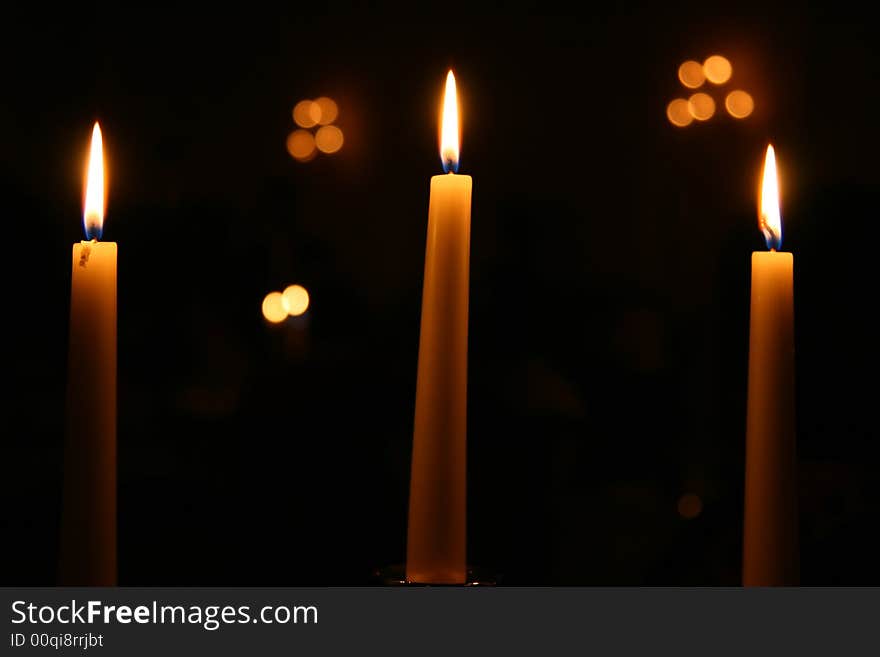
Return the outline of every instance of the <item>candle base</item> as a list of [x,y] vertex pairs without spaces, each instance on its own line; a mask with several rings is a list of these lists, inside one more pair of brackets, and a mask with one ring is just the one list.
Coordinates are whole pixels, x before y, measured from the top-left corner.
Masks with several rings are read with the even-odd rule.
[[432,586],[449,587],[457,587],[494,586],[498,584],[497,578],[484,570],[473,566],[468,566],[465,584],[436,584],[407,581],[405,576],[406,570],[405,564],[396,564],[376,569],[373,573],[372,584],[383,586],[401,586],[424,587]]

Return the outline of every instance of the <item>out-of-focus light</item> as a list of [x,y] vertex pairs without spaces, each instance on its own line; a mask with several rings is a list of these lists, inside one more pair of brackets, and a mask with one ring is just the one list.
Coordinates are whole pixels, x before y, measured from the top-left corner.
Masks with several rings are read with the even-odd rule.
[[448,173],[454,173],[458,171],[460,152],[460,134],[459,111],[455,78],[451,69],[447,76],[445,88],[441,120],[440,139],[440,153],[444,171]]
[[320,105],[316,102],[311,102],[309,106],[309,118],[312,126],[320,124],[322,115],[322,110]]
[[302,162],[306,162],[312,159],[316,153],[316,148],[315,139],[309,131],[302,129],[298,129],[289,134],[286,143],[289,154],[295,159]]
[[705,121],[711,118],[715,112],[715,103],[711,96],[705,93],[699,92],[692,95],[688,101],[688,108],[692,116],[699,121]]
[[725,106],[729,114],[734,118],[741,119],[748,117],[753,112],[754,106],[754,102],[752,96],[746,92],[741,90],[736,90],[729,93],[725,100]]
[[706,78],[702,65],[698,62],[690,60],[681,64],[678,70],[678,77],[682,84],[688,88],[695,89],[701,86],[704,82]]
[[768,145],[762,174],[759,204],[759,226],[765,236],[765,240],[769,249],[774,250],[781,248],[782,238],[782,230],[779,197],[779,190],[775,151],[772,145]]
[[102,133],[99,124],[95,122],[92,133],[86,178],[83,211],[83,218],[84,228],[87,239],[99,239],[102,235],[105,210],[105,189]]
[[690,112],[687,100],[679,98],[672,101],[668,104],[666,111],[667,117],[672,124],[678,127],[684,127],[688,125],[693,121],[693,117]]
[[296,284],[287,287],[284,291],[282,297],[282,303],[286,313],[292,316],[299,316],[306,312],[309,306],[310,298],[306,289],[300,285]]
[[677,505],[678,512],[681,517],[689,520],[698,517],[702,511],[703,506],[701,498],[697,495],[692,493],[686,493],[679,498]]
[[333,123],[338,116],[338,107],[336,102],[332,99],[328,97],[319,97],[311,105],[309,110],[310,114],[310,118],[314,120],[315,124],[326,125]]
[[265,319],[272,323],[280,323],[288,316],[288,312],[284,307],[282,293],[275,291],[266,295],[262,303],[262,313]]
[[[321,111],[314,101],[310,100],[302,100],[295,105],[292,113],[294,122],[299,126],[303,128],[310,128],[316,125],[320,116]],[[313,118],[313,112],[317,112],[318,118]]]
[[342,131],[338,127],[331,125],[321,126],[317,132],[314,139],[316,145],[319,150],[324,153],[331,154],[340,150],[343,144],[344,138]]
[[724,84],[729,80],[732,74],[732,65],[728,59],[720,55],[713,55],[706,59],[703,65],[703,70],[706,78],[711,82],[715,84]]

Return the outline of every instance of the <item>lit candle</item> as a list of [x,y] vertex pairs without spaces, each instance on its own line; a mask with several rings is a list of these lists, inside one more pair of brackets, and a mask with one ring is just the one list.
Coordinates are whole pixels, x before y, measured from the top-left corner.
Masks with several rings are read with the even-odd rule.
[[744,521],[743,584],[747,586],[794,585],[798,583],[799,563],[797,528],[794,384],[794,353],[793,254],[780,252],[782,231],[774,149],[768,146],[764,164],[760,196],[760,224],[770,251],[752,253],[752,266]]
[[459,159],[459,126],[455,79],[451,70],[447,77],[442,113],[440,149],[445,175],[434,176],[431,181],[419,352],[409,511],[406,577],[409,582],[457,584],[466,582],[466,419],[469,265],[472,180],[470,176],[456,175]]
[[97,122],[93,129],[87,169],[83,222],[87,240],[73,245],[72,266],[66,434],[64,456],[64,478],[60,562],[60,581],[66,585],[115,585],[117,573],[116,550],[116,400],[117,244],[110,242],[99,242],[103,228],[105,195],[102,135]]

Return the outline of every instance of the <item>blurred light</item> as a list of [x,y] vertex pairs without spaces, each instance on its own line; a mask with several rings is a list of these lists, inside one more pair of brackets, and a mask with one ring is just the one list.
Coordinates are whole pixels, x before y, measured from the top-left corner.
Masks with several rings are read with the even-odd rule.
[[335,101],[328,97],[320,97],[312,103],[309,110],[310,116],[316,124],[325,125],[333,123],[336,119],[338,115],[338,107]]
[[309,113],[309,118],[311,125],[310,127],[317,125],[321,122],[322,110],[320,105],[315,102],[311,102],[308,109]]
[[276,291],[266,295],[262,303],[262,312],[265,319],[272,323],[280,323],[289,315],[283,304],[283,297],[282,293]]
[[673,125],[680,127],[684,127],[690,124],[693,120],[687,100],[679,98],[671,101],[667,107],[666,113],[669,120]]
[[329,154],[335,153],[340,150],[343,144],[344,138],[342,131],[338,127],[331,125],[327,125],[320,128],[317,132],[314,139],[317,148],[322,152]]
[[728,81],[732,74],[732,66],[729,60],[722,56],[718,55],[713,55],[706,59],[703,65],[705,76],[709,81],[715,84],[722,84]]
[[772,145],[768,145],[762,174],[759,205],[759,225],[764,235],[768,248],[772,250],[777,250],[781,247],[782,237],[782,229],[779,202],[779,193],[775,151]]
[[287,287],[284,291],[282,297],[282,303],[286,313],[292,316],[299,316],[306,312],[309,306],[310,300],[309,295],[306,289],[298,284],[294,284]]
[[83,217],[84,228],[87,239],[99,239],[102,235],[105,210],[105,191],[102,134],[98,122],[94,123],[92,135],[87,170]]
[[714,115],[715,109],[715,101],[706,93],[699,92],[692,95],[688,101],[688,108],[692,116],[696,119],[701,121],[705,121],[709,119]]
[[459,112],[455,79],[451,69],[447,76],[444,97],[441,124],[440,151],[444,171],[448,173],[454,173],[458,171],[460,151],[460,137]]
[[691,493],[686,493],[679,498],[677,505],[678,512],[681,517],[689,520],[698,517],[702,511],[703,505],[701,499],[698,495]]
[[289,154],[294,158],[302,162],[307,162],[315,156],[316,150],[315,139],[308,130],[298,129],[289,134],[286,143]]
[[729,93],[725,100],[725,105],[728,112],[732,117],[739,119],[748,117],[752,112],[754,108],[754,101],[750,94],[741,90],[736,90]]
[[[294,122],[301,127],[306,128],[310,128],[317,124],[320,114],[320,109],[312,100],[302,100],[295,105],[292,113]],[[318,119],[313,118],[313,112],[317,112]],[[313,110],[313,106],[318,108]]]
[[705,82],[705,76],[702,65],[698,62],[690,60],[681,64],[678,70],[678,75],[679,79],[684,86],[694,89],[699,87]]

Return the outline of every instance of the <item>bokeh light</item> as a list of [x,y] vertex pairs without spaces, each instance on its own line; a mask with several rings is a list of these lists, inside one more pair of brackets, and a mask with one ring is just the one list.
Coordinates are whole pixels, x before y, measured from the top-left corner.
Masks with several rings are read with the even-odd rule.
[[748,117],[753,112],[754,106],[754,102],[752,96],[743,90],[736,90],[729,93],[725,100],[725,106],[729,114],[734,118],[741,119]]
[[340,150],[343,144],[344,139],[342,131],[337,126],[329,125],[321,127],[317,132],[314,139],[316,145],[319,150],[324,153],[331,154]]
[[684,99],[678,98],[669,103],[666,110],[667,117],[672,124],[679,127],[684,127],[688,125],[693,121],[693,117],[690,112],[688,101]]
[[[292,113],[294,122],[299,126],[303,128],[310,128],[316,125],[321,115],[321,109],[311,100],[302,100],[295,105]],[[317,113],[318,119],[313,118],[313,113]]]
[[706,78],[703,70],[703,66],[698,62],[690,60],[681,64],[678,70],[678,75],[679,79],[684,86],[693,89],[700,87],[704,82]]
[[686,519],[693,519],[699,516],[702,511],[703,506],[701,498],[697,495],[692,493],[686,493],[679,498],[677,505],[677,509],[680,516]]
[[309,131],[302,129],[298,129],[289,134],[286,143],[289,154],[295,159],[302,162],[308,161],[314,157],[316,153],[316,148],[315,139]]
[[729,80],[732,74],[732,65],[728,59],[720,55],[713,55],[706,59],[703,65],[703,70],[706,78],[711,82],[715,84],[723,84]]
[[711,96],[705,93],[699,92],[691,96],[687,103],[690,114],[696,119],[700,121],[705,121],[711,118],[715,112],[715,103]]
[[275,291],[266,295],[262,303],[262,313],[265,319],[272,323],[279,323],[285,320],[288,315],[288,313],[283,304],[283,297],[282,293]]
[[315,124],[326,125],[333,123],[338,116],[338,107],[335,101],[328,97],[321,97],[313,101],[309,109],[310,117],[314,120]]
[[286,313],[292,316],[299,316],[306,312],[309,306],[310,298],[306,289],[300,285],[295,284],[287,287],[282,294],[282,303]]

